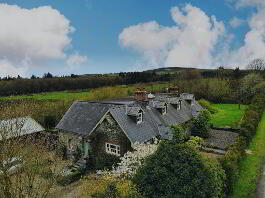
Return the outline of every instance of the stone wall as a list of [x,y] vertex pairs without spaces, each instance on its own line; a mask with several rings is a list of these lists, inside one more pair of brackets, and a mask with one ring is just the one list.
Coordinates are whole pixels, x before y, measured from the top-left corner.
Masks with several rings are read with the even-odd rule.
[[79,152],[83,150],[82,137],[71,133],[65,132],[60,131],[59,134],[59,139],[60,143],[61,143],[66,146],[67,150],[67,153],[66,153],[69,158],[73,158],[73,156],[77,154]]
[[108,114],[104,120],[91,135],[90,138],[92,141],[92,151],[98,154],[102,152],[106,152],[106,149],[105,144],[108,143],[118,145],[120,146],[120,154],[121,156],[125,154],[128,150],[131,150],[131,144],[129,140],[117,123],[111,115],[112,114]]

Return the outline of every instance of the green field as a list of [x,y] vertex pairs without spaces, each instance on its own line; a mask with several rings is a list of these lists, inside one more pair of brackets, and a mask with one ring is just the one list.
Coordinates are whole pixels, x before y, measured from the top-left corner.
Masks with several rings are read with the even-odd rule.
[[219,110],[218,111],[218,112],[214,114],[213,114],[211,123],[215,126],[220,127],[227,127],[225,126],[234,127],[238,127],[238,124],[244,114],[244,112],[247,107],[246,105],[241,105],[240,111],[237,104],[212,104],[213,107]]
[[259,178],[264,163],[265,149],[265,113],[264,113],[255,137],[253,138],[252,142],[249,146],[248,149],[252,151],[252,154],[247,155],[246,159],[242,161],[240,165],[241,169],[238,181],[236,183],[234,186],[234,190],[232,195],[228,198],[254,198],[255,196],[256,187],[257,179]]
[[85,98],[89,98],[92,94],[92,92],[88,91],[90,90],[84,91],[85,90],[77,92],[65,91],[51,92],[35,94],[27,95],[10,96],[6,97],[0,97],[0,100],[15,100],[24,99],[43,100],[75,100]]
[[0,101],[11,100],[29,99],[38,100],[62,100],[66,101],[81,100],[99,100],[112,98],[125,97],[131,95],[136,89],[137,88],[144,88],[149,91],[162,91],[160,90],[169,86],[169,83],[146,83],[144,84],[138,84],[130,85],[126,86],[124,85],[109,87],[104,87],[93,89],[69,91],[58,91],[54,92],[40,93],[28,95],[21,95],[4,97],[0,97]]

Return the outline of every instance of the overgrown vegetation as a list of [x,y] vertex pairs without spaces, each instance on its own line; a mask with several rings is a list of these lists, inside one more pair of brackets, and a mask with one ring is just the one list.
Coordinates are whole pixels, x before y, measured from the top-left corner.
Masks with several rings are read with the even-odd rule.
[[[257,182],[263,169],[264,158],[265,154],[265,114],[264,112],[263,117],[256,134],[248,148],[251,152],[253,154],[248,154],[244,160],[241,160],[241,163],[239,164],[240,170],[236,169],[237,175],[236,179],[237,177],[236,183],[234,178],[233,178],[231,183],[233,183],[233,192],[229,198],[252,198],[256,197],[255,194]],[[231,173],[236,170],[234,170],[230,169]],[[239,159],[243,157],[238,156],[238,160]]]
[[[237,141],[237,144],[230,148],[223,159],[222,164],[226,172],[227,178],[230,178],[227,181],[227,192],[230,196],[234,198],[239,197],[248,197],[252,196],[256,188],[256,183],[260,175],[263,165],[265,153],[265,148],[264,118],[265,117],[263,113],[265,108],[265,95],[258,95],[252,99],[252,103],[250,104],[245,112],[243,120],[241,123],[241,133],[247,142],[247,143],[251,142],[248,148],[253,153],[244,157],[245,150],[245,141],[241,139]],[[258,130],[257,129],[259,122],[260,122],[260,126]],[[252,137],[254,137],[253,141],[251,143]],[[254,113],[256,117],[252,117]],[[262,121],[261,121],[262,114],[263,116]]]
[[16,109],[10,108],[1,108],[0,120],[11,119],[1,123],[0,132],[0,197],[9,198],[14,198],[29,197],[33,198],[46,197],[54,184],[63,164],[60,159],[57,158],[54,153],[48,151],[47,146],[42,140],[32,137],[23,136],[10,139],[9,137],[22,135],[23,131],[23,119],[20,118],[35,110],[30,108],[25,108],[25,105],[24,108]]
[[210,102],[204,99],[201,99],[198,101],[200,105],[209,111],[213,114],[218,112],[219,111],[218,108],[214,107]]

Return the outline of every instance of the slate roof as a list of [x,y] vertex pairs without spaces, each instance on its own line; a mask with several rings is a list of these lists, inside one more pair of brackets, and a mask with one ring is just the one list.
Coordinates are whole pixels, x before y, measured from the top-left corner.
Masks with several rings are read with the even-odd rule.
[[[137,142],[142,143],[150,140],[158,136],[162,137],[164,139],[168,139],[172,138],[172,133],[171,135],[169,125],[184,123],[193,118],[191,105],[183,100],[181,104],[181,109],[177,109],[171,104],[167,103],[167,113],[163,115],[161,113],[151,99],[148,103],[144,103],[131,99],[124,102],[115,100],[116,101],[90,102],[86,102],[78,101],[73,104],[59,123],[56,128],[68,132],[74,133],[80,135],[88,135],[92,132],[107,113],[111,114],[131,142],[133,143]],[[143,122],[138,125],[130,115],[136,115],[140,110],[143,110]],[[165,105],[167,100],[166,96],[154,98],[156,104],[161,104]],[[127,115],[126,115],[126,105],[127,107]]]
[[180,93],[180,98],[186,100],[193,100],[194,98],[194,94],[186,93],[182,93],[181,95]]
[[196,111],[198,112],[202,110],[203,110],[203,108],[197,101],[193,101],[191,105],[191,108]]
[[230,146],[235,143],[236,143],[236,140],[239,135],[240,134],[228,131],[220,130],[211,129],[210,136],[206,141],[205,139],[205,145],[206,147],[215,148],[223,150],[227,150],[229,146]]
[[64,130],[65,131],[74,133],[78,135],[86,135],[90,134],[97,125],[101,119],[109,110],[109,109],[108,105],[98,103],[90,102],[77,101],[73,103],[73,104],[69,109],[56,127],[58,129]]
[[164,101],[155,101],[154,99],[152,106],[153,104],[153,107],[157,108],[161,108],[160,109],[165,107],[166,106],[166,102]]
[[169,127],[161,125],[162,126],[158,126],[159,134],[163,140],[164,139],[172,140],[173,136],[173,132],[171,127]]
[[121,128],[127,136],[132,143],[139,142],[139,143],[143,143],[155,137],[159,135],[157,125],[144,111],[143,118],[143,122],[140,124],[136,124],[135,121],[125,114],[125,108],[127,108],[123,105],[119,105],[121,106],[115,106],[110,108],[110,112]]
[[179,104],[181,100],[180,98],[176,97],[170,97],[172,98],[168,98],[166,99],[167,103],[172,104]]
[[21,118],[17,118],[6,120],[0,120],[0,140],[13,138],[16,137],[22,136],[44,131],[45,129],[38,123],[33,119],[30,117],[19,117]]

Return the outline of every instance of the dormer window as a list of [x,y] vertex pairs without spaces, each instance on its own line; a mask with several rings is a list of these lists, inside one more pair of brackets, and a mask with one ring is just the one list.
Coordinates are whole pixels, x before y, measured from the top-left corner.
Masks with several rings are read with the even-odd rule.
[[157,109],[162,115],[165,115],[167,112],[167,103],[162,101],[153,101],[153,107]]
[[127,116],[128,116],[137,124],[139,124],[143,122],[143,110],[139,107],[134,107],[136,106],[131,107],[127,107],[126,105],[126,112]]
[[179,99],[175,99],[173,98],[170,102],[170,103],[175,109],[180,110],[181,108],[181,100]]
[[139,113],[138,113],[136,121],[138,125],[139,124],[142,123],[143,119],[143,113],[141,112]]

